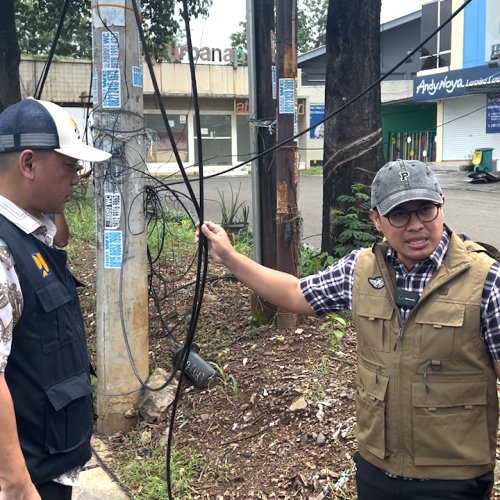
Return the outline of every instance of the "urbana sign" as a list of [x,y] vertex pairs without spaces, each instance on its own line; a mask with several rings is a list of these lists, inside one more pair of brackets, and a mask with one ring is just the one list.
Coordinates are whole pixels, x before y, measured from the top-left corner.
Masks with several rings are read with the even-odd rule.
[[[193,47],[192,50],[194,62],[201,61],[212,63],[221,63],[232,64],[236,66],[241,65],[246,65],[247,61],[247,56],[245,51],[239,49],[227,48],[223,49],[219,48],[203,47]],[[187,45],[175,46],[177,45],[167,45],[161,49],[157,59],[159,61],[182,62],[188,62],[188,49]]]
[[424,76],[425,77],[414,78],[413,100],[418,101],[437,100],[465,95],[468,89],[478,89],[482,87],[486,90],[489,86],[500,83],[500,72],[499,68],[491,68],[485,66],[471,68]]

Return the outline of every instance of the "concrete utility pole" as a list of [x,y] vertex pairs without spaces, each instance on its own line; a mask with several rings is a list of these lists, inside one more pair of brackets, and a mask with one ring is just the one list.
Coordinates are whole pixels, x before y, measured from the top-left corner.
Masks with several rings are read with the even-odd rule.
[[96,307],[97,311],[97,427],[99,432],[107,435],[127,430],[135,425],[137,419],[128,417],[132,408],[137,407],[141,386],[132,369],[127,346],[127,342],[138,374],[143,380],[148,378],[148,302],[145,223],[143,204],[145,157],[142,74],[142,54],[132,0],[95,0],[92,4],[94,56],[93,71],[94,135],[102,138],[101,147],[114,153],[110,164],[102,164],[95,172],[97,227]]
[[[297,161],[297,143],[290,140],[276,151],[276,218],[277,226],[276,230],[277,246],[277,269],[298,276],[298,249],[300,229],[300,222],[297,206],[297,186],[298,182]],[[296,119],[296,80],[297,74],[296,29],[296,19],[297,5],[296,0],[277,0],[276,7],[277,28],[276,33],[276,61],[278,100],[277,127],[277,142],[281,143],[294,135]],[[294,326],[298,323],[297,315],[279,309],[277,316],[277,327],[282,328]]]

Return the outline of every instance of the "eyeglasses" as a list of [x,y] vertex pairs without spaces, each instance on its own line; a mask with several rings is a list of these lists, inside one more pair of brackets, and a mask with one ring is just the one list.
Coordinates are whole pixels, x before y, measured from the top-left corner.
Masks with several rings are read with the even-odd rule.
[[418,219],[423,222],[429,222],[433,221],[437,218],[441,205],[437,204],[423,204],[415,210],[410,211],[402,208],[397,208],[395,209],[385,216],[393,227],[400,228],[408,224],[411,218],[411,214],[415,213]]

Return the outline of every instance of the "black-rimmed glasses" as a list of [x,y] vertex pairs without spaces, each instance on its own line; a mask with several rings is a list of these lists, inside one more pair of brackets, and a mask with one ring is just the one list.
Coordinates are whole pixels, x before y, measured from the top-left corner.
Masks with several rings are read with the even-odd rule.
[[423,222],[429,222],[433,221],[437,218],[441,205],[437,204],[432,204],[423,204],[415,210],[408,210],[401,208],[397,208],[393,210],[385,216],[393,227],[400,228],[408,224],[411,218],[411,214],[415,213],[418,219]]

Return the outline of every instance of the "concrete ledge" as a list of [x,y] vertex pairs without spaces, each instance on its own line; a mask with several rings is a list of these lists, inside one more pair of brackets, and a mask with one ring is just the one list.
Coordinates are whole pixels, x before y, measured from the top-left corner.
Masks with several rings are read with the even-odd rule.
[[[129,500],[130,497],[125,493],[118,483],[116,483],[100,465],[99,461],[93,456],[91,460],[86,464],[80,475],[80,486],[73,488],[72,500]],[[92,445],[101,458],[106,461],[109,456],[104,444],[98,437],[92,436]]]
[[462,161],[447,161],[445,162],[428,162],[428,164],[433,170],[440,171],[447,171],[452,172],[467,171],[472,166],[472,162]]

